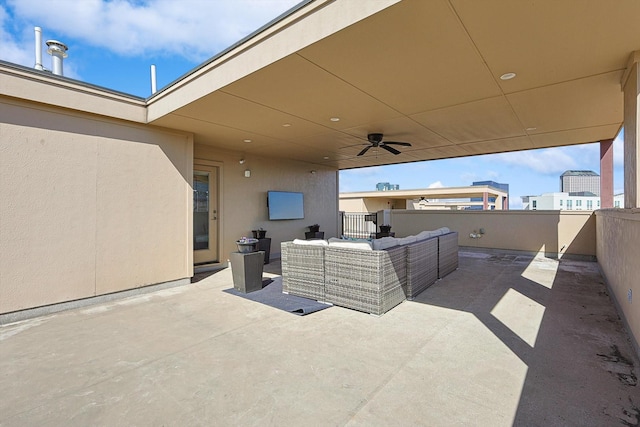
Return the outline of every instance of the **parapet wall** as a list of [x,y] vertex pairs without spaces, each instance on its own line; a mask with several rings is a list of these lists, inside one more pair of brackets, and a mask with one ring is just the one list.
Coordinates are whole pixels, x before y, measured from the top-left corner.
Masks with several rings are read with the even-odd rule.
[[596,211],[596,243],[598,263],[611,292],[612,296],[631,335],[636,351],[640,357],[640,231],[640,209],[612,209]]
[[455,211],[447,210],[435,211],[389,210],[392,228],[398,237],[417,233],[423,230],[447,227],[459,233],[459,246],[489,248],[535,252],[542,252],[551,257],[560,257],[568,254],[596,258],[596,222],[592,211]]

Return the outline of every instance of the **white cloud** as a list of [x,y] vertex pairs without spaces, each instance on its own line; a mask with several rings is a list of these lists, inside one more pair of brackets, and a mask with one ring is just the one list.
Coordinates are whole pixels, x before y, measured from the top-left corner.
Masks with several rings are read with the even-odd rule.
[[231,45],[296,4],[300,0],[235,0],[231,1],[213,0],[153,0],[138,2],[127,0],[84,0],[80,1],[58,0],[8,0],[15,18],[35,26],[41,26],[45,34],[54,34],[56,39],[74,38],[96,47],[101,47],[121,55],[133,56],[165,54],[179,55],[198,63]]
[[2,49],[1,58],[6,61],[27,66],[32,66],[35,64],[33,42],[28,44],[15,39],[7,30],[12,20],[12,19],[7,10],[0,5],[0,43],[3,45]]
[[441,181],[437,181],[432,183],[426,188],[432,189],[430,188],[444,188],[444,186]]
[[575,159],[567,153],[567,148],[553,148],[540,150],[526,151],[507,153],[503,153],[495,155],[495,159],[504,163],[529,169],[542,174],[560,174],[565,171],[571,169],[575,169],[577,166]]

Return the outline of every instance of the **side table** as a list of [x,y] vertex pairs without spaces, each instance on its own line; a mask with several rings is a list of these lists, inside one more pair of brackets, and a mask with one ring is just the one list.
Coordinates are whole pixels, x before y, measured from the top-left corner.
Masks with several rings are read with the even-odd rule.
[[395,237],[395,232],[377,232],[375,236],[375,239],[378,239],[384,237]]
[[264,251],[264,264],[269,264],[270,260],[270,254],[271,238],[259,238],[258,241],[259,239],[257,246],[259,251]]
[[319,239],[324,239],[324,232],[319,232],[305,232],[305,238],[306,240]]
[[265,251],[258,251],[249,253],[231,252],[230,257],[234,287],[238,291],[245,293],[253,292],[262,289],[262,279]]

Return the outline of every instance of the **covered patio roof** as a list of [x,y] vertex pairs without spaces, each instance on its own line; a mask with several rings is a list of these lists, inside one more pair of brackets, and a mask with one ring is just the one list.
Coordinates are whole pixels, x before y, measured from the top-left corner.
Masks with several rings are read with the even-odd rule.
[[[620,84],[631,53],[640,48],[637,20],[640,16],[640,2],[623,0],[612,3],[590,0],[515,2],[507,0],[468,1],[460,0],[351,2],[347,1],[317,0],[302,3],[287,15],[168,86],[149,99],[148,121],[154,124],[196,133],[196,142],[255,155],[287,158],[344,169],[595,142],[616,137],[623,123],[623,95]],[[412,147],[402,147],[399,156],[376,148],[358,157],[369,132],[383,133],[386,140],[411,142]],[[508,81],[500,78],[509,72],[517,75]]]

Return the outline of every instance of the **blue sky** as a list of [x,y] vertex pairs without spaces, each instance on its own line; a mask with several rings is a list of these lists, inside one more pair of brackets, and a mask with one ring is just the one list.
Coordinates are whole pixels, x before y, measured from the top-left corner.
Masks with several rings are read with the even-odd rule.
[[[416,189],[434,187],[451,187],[471,185],[472,182],[490,180],[510,185],[510,209],[522,209],[521,195],[539,195],[543,193],[559,191],[559,176],[565,171],[571,169],[592,170],[599,174],[600,147],[599,143],[557,148],[534,150],[422,162],[342,171],[340,175],[340,191],[373,191],[377,182],[388,182],[399,185],[401,189]],[[623,131],[614,142],[614,194],[623,193]]]
[[[30,67],[34,66],[34,26],[41,26],[44,40],[55,39],[69,45],[69,56],[64,63],[65,76],[89,83],[143,97],[151,95],[150,64],[156,64],[158,88],[162,88],[297,4],[298,0],[48,0],[0,0],[0,59]],[[587,144],[578,146],[537,150],[342,171],[340,175],[340,191],[373,191],[377,182],[399,184],[401,189],[415,189],[439,186],[465,186],[479,180],[492,180],[510,185],[510,208],[521,208],[520,196],[559,191],[559,174],[569,169],[585,169],[599,172],[599,144]],[[614,142],[614,193],[623,192],[622,134]],[[43,65],[50,69],[50,57],[44,52]]]

